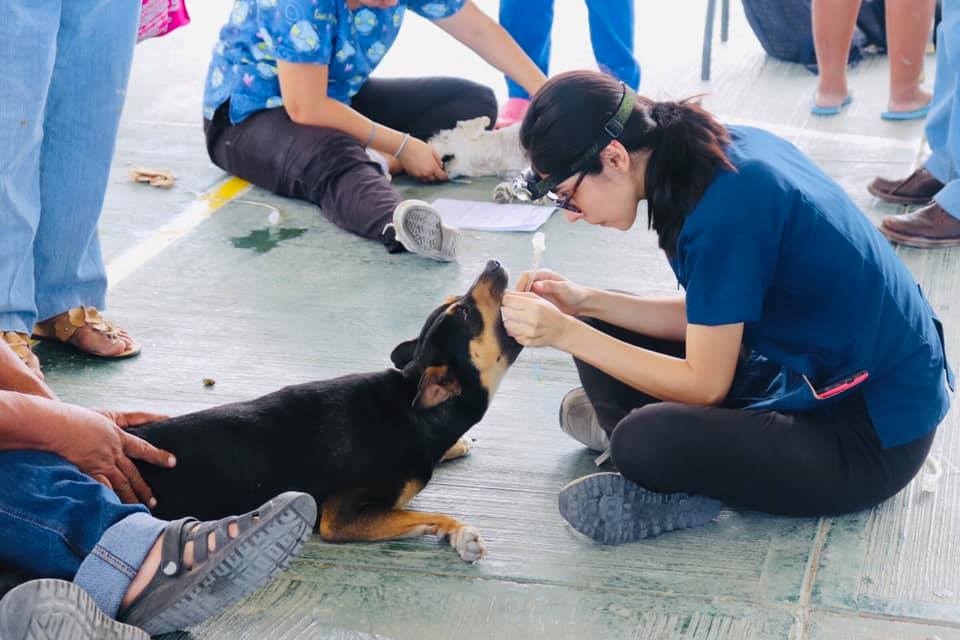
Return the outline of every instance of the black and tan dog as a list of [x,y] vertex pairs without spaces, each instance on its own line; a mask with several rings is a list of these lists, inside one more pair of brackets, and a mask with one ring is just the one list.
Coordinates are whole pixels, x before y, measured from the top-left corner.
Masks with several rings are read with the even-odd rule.
[[429,315],[418,338],[398,345],[390,356],[396,368],[291,386],[254,400],[220,406],[132,430],[135,434],[177,455],[177,467],[168,470],[141,464],[139,468],[158,500],[155,515],[170,518],[191,515],[205,520],[246,512],[285,490],[309,491],[321,507],[320,534],[325,541],[368,541],[433,534],[446,537],[465,561],[476,561],[484,555],[483,543],[476,530],[446,515],[407,511],[403,507],[430,481],[436,463],[465,453],[465,432],[481,420],[500,381],[522,348],[503,329],[499,306],[508,281],[507,272],[493,260],[464,296],[449,299]]

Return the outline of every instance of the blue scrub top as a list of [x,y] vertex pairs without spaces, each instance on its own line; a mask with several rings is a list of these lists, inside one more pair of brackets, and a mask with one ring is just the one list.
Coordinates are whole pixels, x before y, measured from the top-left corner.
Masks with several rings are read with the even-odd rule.
[[[911,442],[935,429],[950,407],[947,385],[953,388],[953,376],[946,363],[941,326],[915,280],[887,242],[839,186],[788,141],[756,128],[733,126],[727,154],[737,171],[720,170],[684,224],[671,265],[686,294],[687,319],[690,324],[709,325],[745,323],[743,342],[749,356],[742,359],[728,397],[727,406],[794,412],[814,410],[861,390],[876,433],[885,448]],[[847,390],[820,400],[816,396],[835,383],[862,377],[867,377]]]
[[348,9],[346,0],[235,0],[229,19],[221,30],[208,71],[205,88],[203,114],[206,119],[212,119],[217,108],[230,99],[230,122],[237,124],[259,110],[278,107],[283,104],[277,72],[277,60],[293,63],[308,63],[328,66],[328,96],[348,105],[395,41],[407,8],[431,20],[452,16],[464,6],[466,0],[402,0],[394,7],[379,9],[361,6],[354,10]]

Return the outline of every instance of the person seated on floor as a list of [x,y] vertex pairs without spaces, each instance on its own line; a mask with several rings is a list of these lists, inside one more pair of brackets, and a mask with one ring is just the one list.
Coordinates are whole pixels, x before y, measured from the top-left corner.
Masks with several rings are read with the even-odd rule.
[[287,0],[283,3],[239,0],[234,6],[216,44],[205,87],[204,127],[210,159],[225,171],[278,194],[314,202],[329,220],[349,231],[384,244],[391,253],[407,250],[438,260],[454,260],[457,254],[460,231],[444,226],[437,211],[424,202],[402,199],[390,183],[390,175],[404,172],[425,183],[447,180],[441,157],[425,140],[436,132],[455,127],[457,122],[487,115],[492,125],[497,116],[497,104],[492,89],[460,78],[369,78],[396,38],[408,8],[429,19],[533,94],[546,78],[503,29],[468,0]]
[[39,578],[19,585],[0,600],[0,639],[9,640],[55,636],[83,640],[111,637],[137,639],[194,626],[266,584],[298,553],[317,520],[316,504],[310,495],[294,492],[283,493],[249,514],[202,523],[190,518],[169,522],[152,517],[146,506],[156,503],[131,459],[169,467],[176,465],[173,456],[124,431],[126,427],[164,418],[150,413],[97,411],[59,401],[52,392],[5,343],[0,343],[0,564]]
[[942,326],[908,270],[883,237],[839,185],[789,142],[756,127],[724,126],[694,101],[656,102],[599,73],[582,71],[555,76],[534,98],[521,127],[520,140],[532,163],[523,185],[533,198],[551,193],[570,219],[630,231],[640,202],[685,295],[666,298],[647,298],[579,286],[548,270],[524,274],[501,307],[507,332],[525,346],[553,347],[572,354],[583,386],[563,398],[560,421],[563,430],[592,449],[607,450],[620,473],[593,474],[572,483],[560,493],[561,514],[578,530],[606,543],[624,542],[674,528],[704,524],[719,512],[721,502],[775,514],[823,517],[872,507],[900,491],[922,466],[950,402],[947,387],[954,383],[945,357]]

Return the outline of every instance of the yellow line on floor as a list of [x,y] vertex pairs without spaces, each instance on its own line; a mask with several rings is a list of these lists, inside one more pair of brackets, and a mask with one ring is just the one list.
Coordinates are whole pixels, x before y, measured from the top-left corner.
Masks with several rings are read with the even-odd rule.
[[170,245],[183,237],[230,201],[245,192],[251,187],[250,183],[235,177],[230,177],[201,195],[172,220],[153,233],[149,237],[129,248],[107,265],[109,287],[114,287]]

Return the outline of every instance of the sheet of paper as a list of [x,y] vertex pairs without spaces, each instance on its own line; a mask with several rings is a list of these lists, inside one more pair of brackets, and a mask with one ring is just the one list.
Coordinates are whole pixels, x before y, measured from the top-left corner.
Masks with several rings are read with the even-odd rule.
[[441,198],[434,201],[433,205],[439,212],[445,224],[465,229],[492,231],[534,231],[544,224],[556,208],[547,206],[538,206],[523,204],[502,204]]

